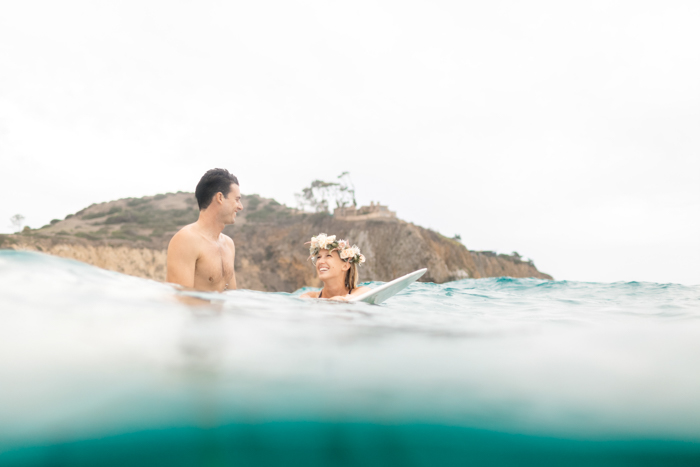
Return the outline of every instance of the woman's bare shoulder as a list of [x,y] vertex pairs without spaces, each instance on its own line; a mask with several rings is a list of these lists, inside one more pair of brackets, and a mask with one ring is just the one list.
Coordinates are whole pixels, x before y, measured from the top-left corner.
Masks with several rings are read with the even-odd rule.
[[364,286],[363,286],[355,288],[352,292],[351,295],[359,295],[371,291],[369,290],[373,290],[371,288]]
[[318,292],[314,291],[309,291],[311,292],[307,292],[299,296],[299,298],[318,298]]

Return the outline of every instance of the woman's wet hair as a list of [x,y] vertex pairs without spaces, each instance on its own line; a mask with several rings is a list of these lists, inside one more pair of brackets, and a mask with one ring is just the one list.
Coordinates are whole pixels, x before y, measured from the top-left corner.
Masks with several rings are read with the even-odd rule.
[[226,198],[231,190],[231,184],[239,185],[238,178],[225,169],[217,168],[208,171],[204,174],[197,185],[195,192],[195,196],[197,200],[200,211],[206,209],[211,203],[213,198],[217,193],[221,192]]
[[345,280],[345,286],[351,293],[357,286],[359,275],[358,264],[354,262],[349,262],[351,268],[346,271]]

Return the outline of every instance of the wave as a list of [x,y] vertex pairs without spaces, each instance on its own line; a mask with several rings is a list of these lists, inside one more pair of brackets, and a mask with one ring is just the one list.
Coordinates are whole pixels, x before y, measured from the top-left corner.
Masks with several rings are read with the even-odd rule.
[[[262,451],[283,452],[282,438],[305,432],[304,423],[313,423],[324,436],[299,435],[298,442],[310,446],[335,446],[350,453],[374,453],[376,460],[393,435],[407,446],[420,446],[450,464],[425,442],[425,431],[448,430],[447,439],[500,439],[501,434],[519,435],[527,452],[556,452],[555,438],[596,458],[610,439],[626,443],[662,443],[666,460],[685,452],[695,461],[700,440],[700,379],[695,366],[700,350],[700,287],[647,283],[599,283],[506,278],[466,279],[444,284],[418,283],[380,306],[301,300],[295,294],[236,291],[219,294],[201,294],[194,303],[171,286],[37,253],[0,250],[0,461],[53,455],[50,446],[74,446],[79,453],[103,439],[117,440],[113,446],[131,446],[159,436],[171,444],[191,432],[216,434],[215,448],[230,430],[234,439],[254,439]],[[383,441],[375,446],[352,444],[374,430]],[[457,441],[446,442],[445,452],[459,452]],[[187,440],[183,460],[197,449]],[[483,449],[495,455],[500,442]]]

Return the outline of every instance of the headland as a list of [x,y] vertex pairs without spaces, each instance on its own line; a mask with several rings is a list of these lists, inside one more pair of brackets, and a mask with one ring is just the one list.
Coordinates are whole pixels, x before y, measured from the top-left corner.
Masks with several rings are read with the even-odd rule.
[[[272,199],[253,194],[242,196],[244,210],[237,215],[236,224],[225,228],[224,233],[232,237],[236,245],[235,269],[239,288],[266,291],[293,291],[305,286],[321,286],[308,257],[308,251],[304,244],[313,235],[323,232],[348,239],[359,246],[367,258],[360,272],[360,281],[387,281],[426,266],[428,271],[421,281],[441,283],[459,279],[508,276],[520,278],[529,277],[552,280],[551,276],[539,271],[531,261],[524,261],[516,254],[508,255],[468,250],[460,241],[391,216],[362,214],[340,217],[325,213],[308,213],[285,206]],[[40,229],[26,229],[20,234],[0,235],[0,248],[37,251],[81,261],[103,268],[159,281],[165,280],[167,245],[172,236],[183,226],[196,221],[199,212],[193,193],[179,192],[136,198],[130,198],[92,205],[61,220],[56,219]]]

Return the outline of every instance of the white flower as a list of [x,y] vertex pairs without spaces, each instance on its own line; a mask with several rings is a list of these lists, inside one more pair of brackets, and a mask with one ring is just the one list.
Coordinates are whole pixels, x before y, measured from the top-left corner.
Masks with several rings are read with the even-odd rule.
[[310,245],[310,251],[317,249],[327,249],[335,240],[336,236],[328,236],[324,233],[320,233],[319,235],[311,238]]
[[336,236],[335,235],[331,236],[325,236],[325,234],[323,234],[324,236],[323,241],[318,243],[320,244],[321,249],[330,249],[331,244],[335,242],[336,238]]
[[315,237],[312,237],[312,244],[317,247],[318,247],[322,246],[325,242],[328,236],[324,233],[322,233]]

